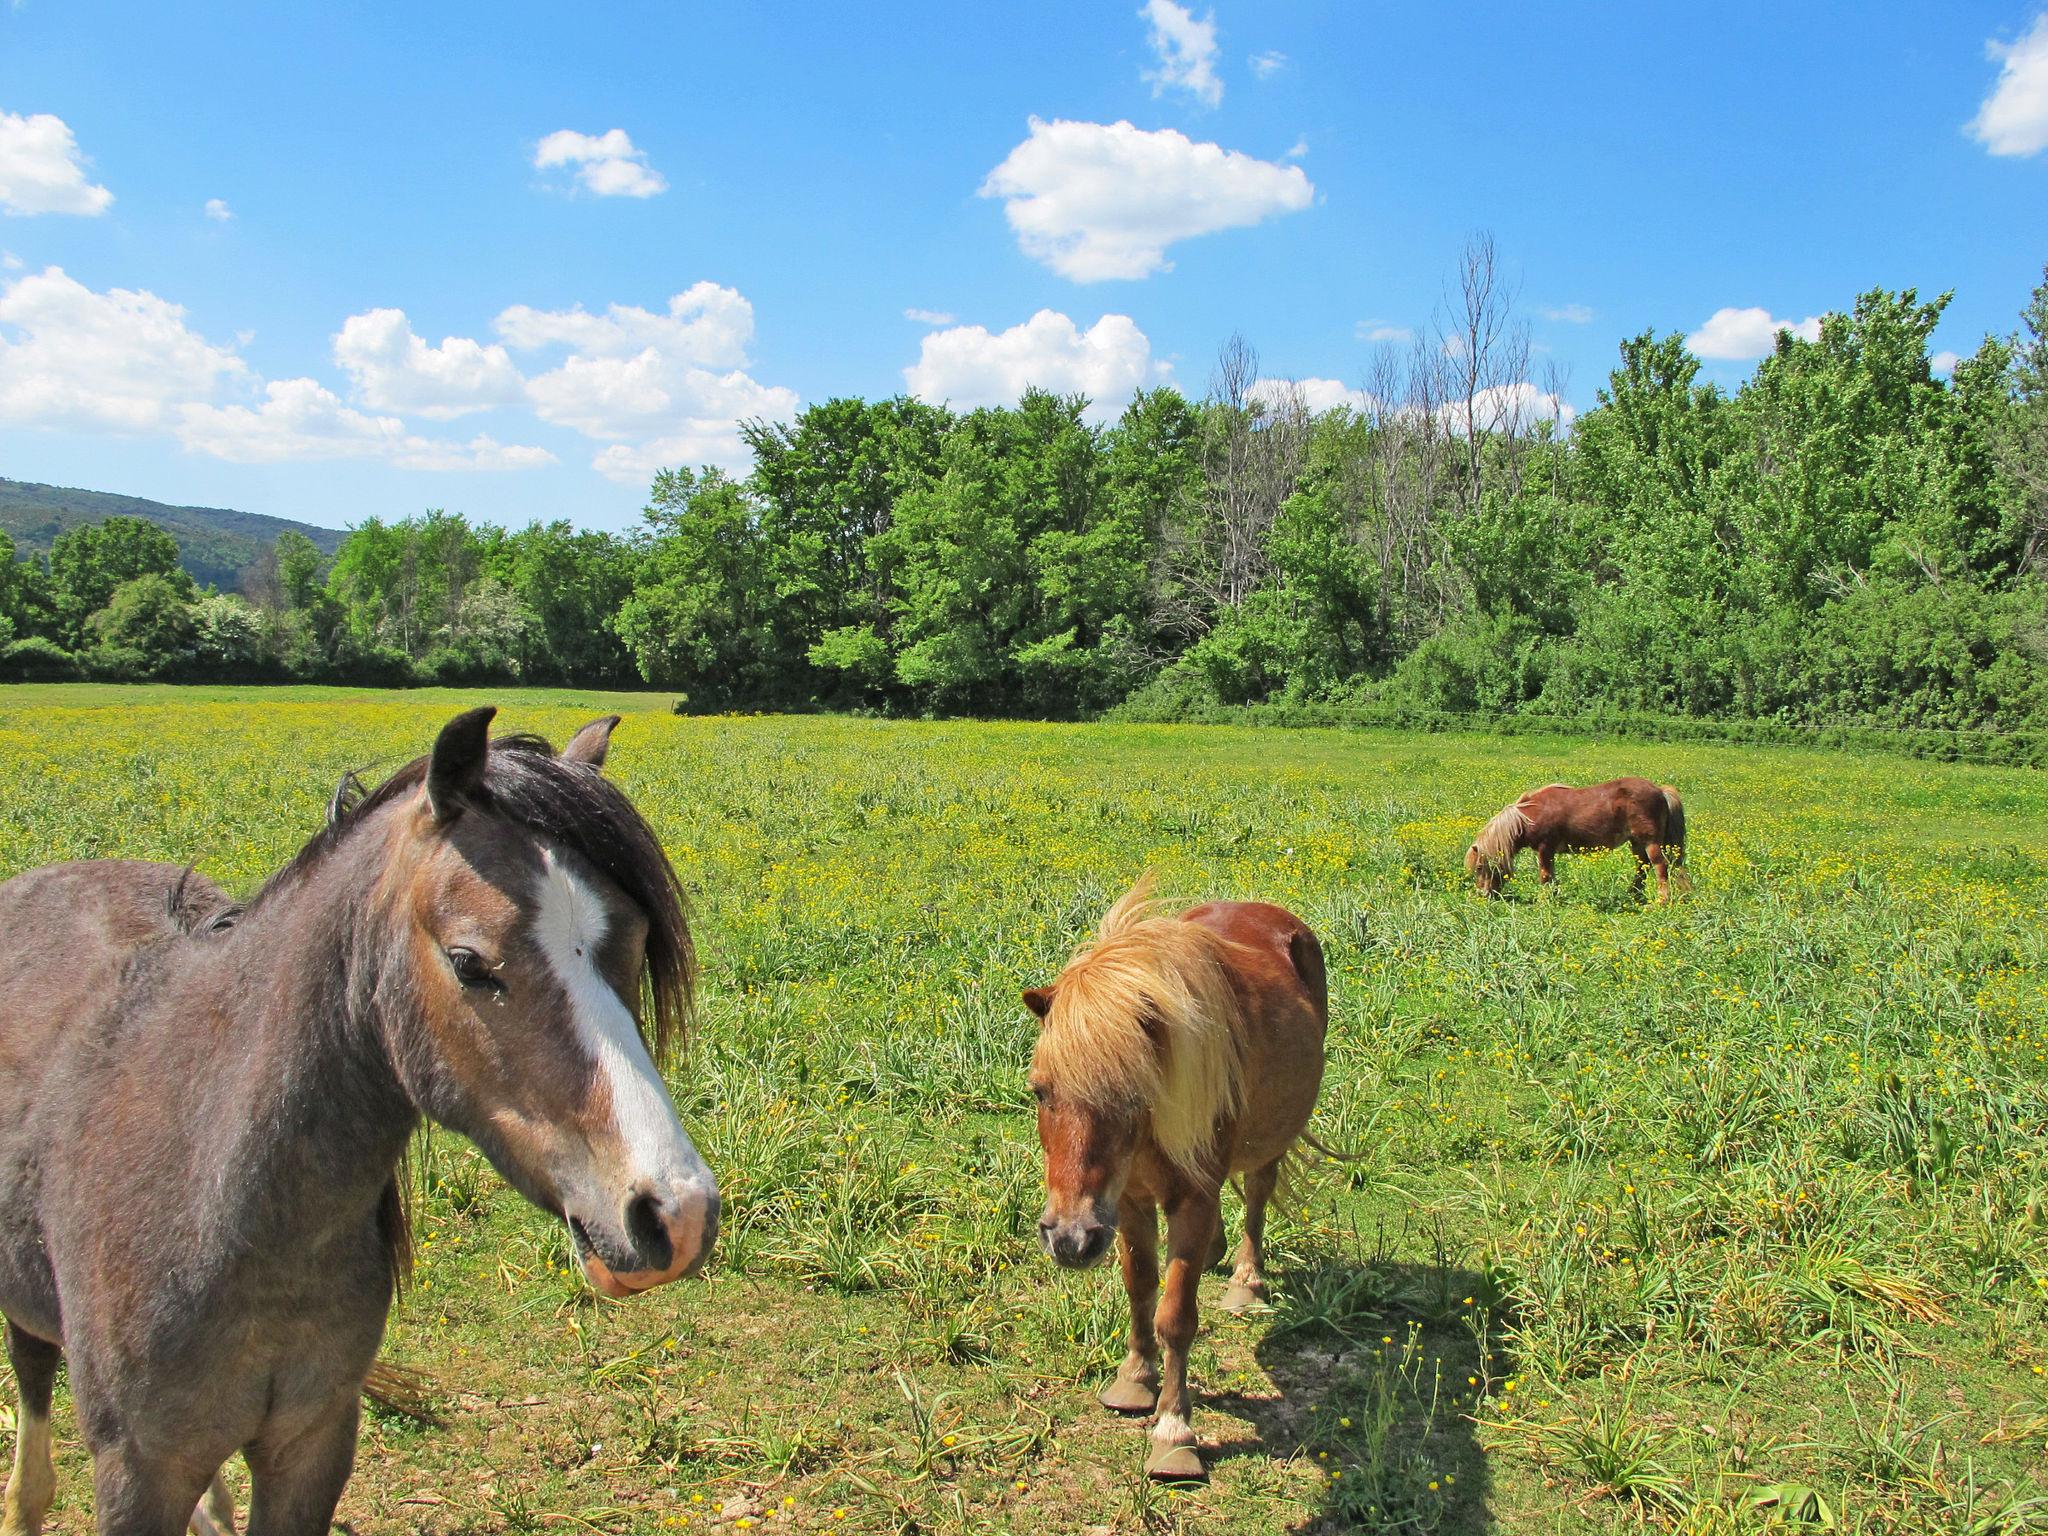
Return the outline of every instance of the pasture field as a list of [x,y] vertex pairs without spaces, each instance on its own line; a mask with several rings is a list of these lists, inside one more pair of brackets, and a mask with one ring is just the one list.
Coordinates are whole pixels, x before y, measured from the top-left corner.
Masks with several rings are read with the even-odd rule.
[[[673,1079],[686,1124],[722,1180],[728,1217],[709,1279],[618,1306],[586,1293],[561,1234],[445,1133],[415,1157],[421,1254],[387,1353],[433,1376],[434,1421],[373,1412],[342,1514],[353,1532],[499,1533],[1312,1531],[2005,1533],[2048,1529],[2048,787],[2041,774],[1787,750],[1229,729],[672,717],[664,697],[501,691],[501,726],[565,736],[603,709],[624,710],[610,769],[657,826],[691,893],[703,975],[696,1037]],[[1160,1491],[1142,1479],[1143,1432],[1092,1401],[1122,1351],[1123,1297],[1112,1270],[1061,1275],[1035,1251],[1039,1161],[1023,1079],[1034,1028],[1016,993],[1050,977],[1106,904],[1149,864],[1174,895],[1263,897],[1294,907],[1324,938],[1333,986],[1332,1061],[1314,1130],[1367,1160],[1315,1168],[1272,1221],[1274,1305],[1244,1320],[1207,1312],[1192,1371],[1212,1483]],[[343,769],[384,770],[419,752],[470,693],[18,687],[0,690],[0,872],[95,854],[184,859],[245,892],[311,834]],[[1666,909],[1632,901],[1627,853],[1561,860],[1559,887],[1539,897],[1527,858],[1503,902],[1472,897],[1459,858],[1477,823],[1528,786],[1625,772],[1679,784],[1691,815],[1693,892]],[[87,1529],[87,1465],[60,1395],[58,1527]]]

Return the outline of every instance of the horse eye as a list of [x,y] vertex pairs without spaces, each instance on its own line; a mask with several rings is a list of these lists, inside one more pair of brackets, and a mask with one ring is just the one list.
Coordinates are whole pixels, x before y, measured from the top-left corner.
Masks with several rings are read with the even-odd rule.
[[456,947],[447,950],[447,957],[458,980],[465,988],[502,992],[505,987],[480,954],[468,948]]
[[1030,1089],[1035,1099],[1042,1105],[1049,1101],[1049,1090],[1045,1085],[1038,1083],[1030,1083]]

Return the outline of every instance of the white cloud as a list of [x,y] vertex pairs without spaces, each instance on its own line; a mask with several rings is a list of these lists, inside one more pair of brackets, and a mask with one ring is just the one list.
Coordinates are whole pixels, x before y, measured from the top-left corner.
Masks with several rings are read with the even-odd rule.
[[1174,242],[1305,209],[1313,202],[1314,188],[1300,168],[1265,161],[1209,143],[1196,143],[1175,130],[1141,131],[1125,120],[1112,125],[1060,120],[1049,123],[1033,117],[1028,135],[986,179],[979,195],[1004,198],[1006,217],[1026,254],[1076,282],[1140,278],[1170,268],[1165,248]]
[[2013,44],[2002,44],[1993,39],[1986,44],[1987,57],[2002,62],[1998,80],[1969,125],[1969,130],[1993,155],[2026,157],[2048,148],[2048,10],[2035,19],[2032,29]]
[[1267,80],[1285,68],[1289,61],[1287,55],[1276,50],[1268,50],[1250,56],[1248,62],[1253,74],[1260,80]]
[[1411,328],[1376,319],[1359,321],[1355,328],[1355,334],[1359,340],[1377,344],[1397,344],[1411,342],[1414,333]]
[[748,459],[737,425],[748,418],[788,419],[801,404],[794,390],[758,383],[742,367],[753,332],[753,307],[737,290],[701,281],[670,300],[666,314],[615,304],[601,316],[583,310],[545,311],[515,305],[497,317],[496,332],[517,349],[565,348],[569,354],[556,366],[527,380],[526,395],[540,419],[622,447],[601,451],[593,462],[599,472],[626,482],[642,478],[652,467],[700,461],[738,468]]
[[1722,307],[1686,339],[1687,348],[1700,358],[1722,360],[1754,360],[1770,354],[1775,348],[1777,333],[1787,330],[1803,341],[1815,341],[1820,335],[1821,319],[1811,316],[1797,322],[1773,317],[1764,307]]
[[225,222],[233,219],[233,213],[226,201],[218,197],[207,200],[204,206],[204,214],[210,220]]
[[0,293],[0,420],[73,428],[145,433],[165,423],[174,404],[211,397],[222,384],[250,378],[248,367],[231,349],[214,345],[186,326],[184,309],[147,291],[88,289],[55,266],[13,282]]
[[[1575,409],[1558,395],[1543,391],[1527,380],[1512,384],[1479,390],[1472,399],[1470,417],[1482,432],[1521,431],[1538,422],[1549,421],[1567,429],[1576,417]],[[1463,434],[1467,421],[1466,401],[1458,400],[1438,407],[1436,417],[1447,430]]]
[[402,309],[380,308],[349,317],[333,339],[333,359],[351,378],[357,399],[372,409],[412,413],[434,419],[449,419],[469,412],[518,402],[524,395],[524,380],[503,346],[450,335],[433,347],[413,332]]
[[182,407],[177,435],[186,448],[237,463],[298,462],[354,458],[386,460],[398,468],[433,471],[522,470],[555,462],[553,455],[542,448],[501,444],[485,435],[464,444],[426,438],[410,433],[397,417],[368,415],[351,408],[314,379],[300,378],[270,382],[259,406],[191,404]]
[[1303,158],[1309,151],[1309,142],[1304,134],[1298,137],[1294,144],[1285,152],[1283,159],[1296,160]]
[[574,165],[577,182],[594,195],[648,198],[667,190],[667,181],[647,164],[645,153],[636,147],[623,129],[614,128],[601,135],[588,135],[565,129],[549,134],[537,144],[533,165],[542,170]]
[[720,367],[742,362],[754,328],[752,305],[738,291],[705,280],[670,298],[666,314],[656,314],[643,308],[613,304],[603,315],[592,315],[579,306],[565,311],[544,311],[521,305],[506,308],[495,321],[496,332],[514,349],[527,350],[559,345],[592,355],[621,356],[652,347],[703,366]]
[[948,326],[955,322],[956,317],[951,313],[916,307],[909,307],[904,310],[904,316],[907,320],[933,326]]
[[1559,306],[1538,308],[1537,312],[1540,317],[1548,321],[1573,324],[1588,324],[1595,318],[1594,311],[1588,306],[1581,303],[1572,302]]
[[10,250],[0,250],[0,270],[15,271],[21,270],[25,264],[17,254]]
[[69,126],[53,114],[19,115],[0,111],[0,210],[12,215],[62,214],[97,216],[114,201],[110,190],[87,181],[84,160]]
[[1191,10],[1170,0],[1149,0],[1139,14],[1150,23],[1149,40],[1157,58],[1157,68],[1142,75],[1153,84],[1155,97],[1170,89],[1182,90],[1209,107],[1220,105],[1224,86],[1214,70],[1218,52],[1217,31],[1212,13],[1198,22]]
[[1319,415],[1341,406],[1360,413],[1370,410],[1374,404],[1373,397],[1365,391],[1348,387],[1339,380],[1313,377],[1289,380],[1268,378],[1257,380],[1248,393],[1250,398],[1272,412],[1291,399],[1296,400],[1310,413]]
[[930,402],[965,409],[1014,403],[1029,386],[1063,394],[1082,393],[1091,398],[1091,416],[1105,420],[1119,412],[1135,390],[1166,375],[1166,365],[1152,361],[1149,340],[1128,315],[1104,315],[1084,333],[1067,315],[1047,309],[1000,334],[979,326],[959,326],[925,335],[918,361],[903,370],[908,392]]
[[1952,350],[1943,350],[1934,354],[1930,360],[1930,369],[1934,374],[1951,374],[1962,359],[1960,355]]

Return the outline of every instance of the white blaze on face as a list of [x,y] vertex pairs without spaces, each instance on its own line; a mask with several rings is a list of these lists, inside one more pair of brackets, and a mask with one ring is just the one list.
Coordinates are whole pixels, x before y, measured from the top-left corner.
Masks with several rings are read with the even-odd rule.
[[632,1014],[597,967],[598,952],[609,928],[610,915],[599,895],[582,882],[551,850],[542,849],[543,875],[533,933],[566,998],[576,1034],[609,1090],[614,1123],[624,1154],[626,1176],[635,1183],[648,1180],[667,1195],[711,1191],[713,1178],[682,1127]]

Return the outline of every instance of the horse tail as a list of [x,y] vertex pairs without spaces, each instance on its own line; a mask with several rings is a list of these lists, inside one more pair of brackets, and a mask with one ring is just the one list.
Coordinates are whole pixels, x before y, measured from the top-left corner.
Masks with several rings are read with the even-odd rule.
[[361,1390],[361,1395],[382,1410],[428,1424],[438,1422],[434,1407],[434,1382],[427,1373],[379,1358],[372,1364]]
[[1372,1154],[1368,1152],[1347,1152],[1336,1150],[1311,1133],[1304,1130],[1298,1138],[1299,1142],[1310,1147],[1323,1156],[1334,1161],[1348,1163],[1356,1163],[1370,1160]]
[[1669,861],[1676,866],[1684,866],[1687,831],[1686,813],[1679,793],[1674,786],[1659,786],[1667,808],[1666,830],[1663,841],[1669,852]]

